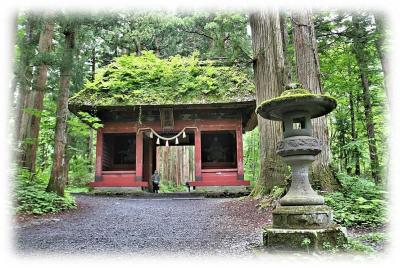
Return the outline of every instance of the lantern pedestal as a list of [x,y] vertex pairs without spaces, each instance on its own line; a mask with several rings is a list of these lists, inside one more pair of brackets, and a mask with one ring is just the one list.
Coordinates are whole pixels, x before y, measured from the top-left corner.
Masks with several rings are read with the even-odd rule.
[[279,200],[279,205],[273,210],[273,224],[265,227],[263,234],[263,242],[266,247],[276,249],[293,249],[318,250],[326,248],[340,247],[347,241],[345,228],[333,223],[332,210],[324,204],[324,199],[313,190],[309,182],[309,169],[316,156],[321,152],[322,146],[320,141],[312,136],[312,128],[311,119],[327,114],[336,107],[336,100],[325,95],[312,94],[307,90],[299,88],[285,91],[281,96],[261,103],[257,110],[259,115],[267,119],[283,122],[283,140],[278,143],[277,152],[292,169],[292,182],[286,195]]
[[346,229],[337,225],[330,225],[329,227],[318,229],[286,229],[288,228],[280,229],[269,226],[265,226],[263,232],[263,243],[267,248],[277,250],[313,250],[317,251],[331,248],[340,247],[347,242]]

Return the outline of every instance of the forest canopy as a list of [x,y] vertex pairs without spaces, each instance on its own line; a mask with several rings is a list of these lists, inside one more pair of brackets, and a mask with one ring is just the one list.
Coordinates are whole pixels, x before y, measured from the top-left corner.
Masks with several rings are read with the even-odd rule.
[[153,105],[162,104],[189,104],[212,103],[241,102],[254,99],[254,85],[247,73],[235,66],[215,66],[212,60],[200,61],[197,53],[193,53],[191,57],[174,56],[164,59],[160,59],[151,51],[143,51],[141,55],[124,55],[115,59],[111,64],[98,69],[93,82],[87,81],[83,89],[70,99],[70,106],[79,105],[98,106],[140,105],[145,104]]

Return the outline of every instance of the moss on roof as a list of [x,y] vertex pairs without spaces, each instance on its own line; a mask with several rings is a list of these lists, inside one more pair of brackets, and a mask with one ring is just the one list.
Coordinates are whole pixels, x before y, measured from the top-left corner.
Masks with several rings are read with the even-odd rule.
[[312,118],[318,117],[326,114],[330,112],[337,107],[337,103],[336,99],[330,96],[322,94],[313,94],[310,90],[302,88],[296,88],[294,89],[285,90],[280,96],[263,101],[256,109],[256,113],[267,119],[274,120],[282,120],[283,116],[283,113],[287,112],[290,110],[294,111],[297,110],[304,110],[309,112]]
[[140,56],[130,56],[126,55],[116,58],[114,62],[97,70],[94,82],[86,82],[83,89],[70,99],[70,105],[75,106],[87,105],[92,106],[123,106],[177,104],[198,104],[238,102],[254,100],[255,88],[252,81],[245,72],[237,67],[213,66],[211,61],[200,62],[197,54],[187,57],[176,56],[165,59],[160,59],[150,51],[146,51]]

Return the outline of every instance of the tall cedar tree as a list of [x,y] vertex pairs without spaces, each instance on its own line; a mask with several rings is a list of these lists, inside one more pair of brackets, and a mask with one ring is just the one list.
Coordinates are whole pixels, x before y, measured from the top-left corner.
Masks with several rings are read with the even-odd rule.
[[37,73],[35,75],[35,79],[31,93],[33,100],[33,108],[34,113],[31,114],[30,125],[27,130],[26,138],[31,141],[26,146],[25,158],[22,165],[32,172],[35,172],[36,155],[38,146],[38,140],[40,128],[41,113],[43,109],[43,105],[48,69],[49,52],[51,48],[54,24],[54,19],[51,17],[45,17],[44,19],[43,28],[40,35],[38,51],[40,63],[37,69]]
[[353,30],[352,34],[353,46],[353,50],[358,66],[360,76],[360,80],[362,89],[362,93],[364,109],[364,113],[367,131],[368,142],[370,159],[370,163],[371,173],[374,180],[377,184],[381,182],[379,160],[377,152],[376,140],[375,127],[373,119],[372,107],[369,84],[368,63],[368,59],[367,53],[365,50],[367,40],[367,36],[366,23],[364,23],[362,15],[357,13],[352,13],[352,22]]
[[[93,128],[90,127],[89,131],[88,146],[88,155],[90,167],[91,171],[94,165],[93,156],[93,152],[94,148],[93,144],[94,140],[94,132]],[[91,55],[91,68],[90,81],[92,81],[93,82],[95,78],[96,66],[96,49],[97,48],[93,47]]]
[[[311,12],[305,11],[300,13],[296,12],[292,14],[293,34],[293,39],[295,50],[297,80],[306,88],[317,94],[322,94],[320,68],[315,33]],[[316,158],[312,165],[312,181],[314,185],[320,186],[322,190],[329,191],[337,190],[340,186],[333,173],[330,167],[330,152],[328,138],[328,128],[326,116],[312,119],[313,129],[313,135],[322,142],[322,151]]]
[[282,39],[282,43],[284,59],[285,69],[284,84],[286,85],[291,83],[292,81],[292,65],[290,59],[290,54],[288,50],[289,46],[289,38],[287,21],[288,15],[284,12],[282,12],[278,15],[280,15],[280,24]]
[[[349,93],[349,104],[350,112],[351,132],[351,140],[354,144],[357,140],[358,136],[356,129],[356,121],[354,97],[352,90],[350,90]],[[356,146],[352,151],[352,156],[355,162],[354,165],[355,165],[355,169],[354,174],[358,176],[361,174],[360,159],[360,154],[359,150]]]
[[[258,105],[265,100],[279,96],[284,91],[284,79],[285,75],[284,66],[284,59],[279,15],[278,12],[269,12],[261,11],[250,15],[250,23],[252,35],[252,43],[254,59],[253,62],[254,76],[256,87],[256,100]],[[281,186],[285,184],[285,176],[287,173],[287,166],[277,154],[276,149],[277,142],[282,138],[282,126],[280,122],[268,120],[258,116],[258,120],[260,143],[260,171],[259,178],[253,193],[254,195],[268,193],[275,186]]]
[[67,129],[67,121],[69,112],[68,109],[68,103],[70,83],[72,71],[75,45],[76,25],[72,22],[66,22],[63,31],[65,42],[60,71],[60,86],[57,103],[55,137],[54,154],[53,163],[49,182],[46,191],[56,192],[60,196],[64,196],[64,189],[67,181],[66,162]]
[[386,37],[386,32],[385,34],[386,27],[386,23],[382,15],[380,14],[375,14],[374,16],[376,27],[375,34],[376,32],[376,37],[375,44],[380,61],[381,62],[382,70],[384,77],[384,81],[386,93],[387,97],[388,95],[388,66],[387,60],[386,53],[384,49],[384,45]]
[[35,31],[37,24],[37,17],[30,13],[27,16],[25,28],[25,35],[19,46],[21,51],[17,69],[18,82],[17,93],[15,127],[15,138],[18,148],[16,159],[17,163],[21,165],[25,162],[26,148],[26,144],[30,142],[27,139],[27,131],[29,130],[30,120],[32,117],[32,109],[30,109],[33,105],[33,100],[31,92],[33,73],[33,60],[37,43],[37,31]]

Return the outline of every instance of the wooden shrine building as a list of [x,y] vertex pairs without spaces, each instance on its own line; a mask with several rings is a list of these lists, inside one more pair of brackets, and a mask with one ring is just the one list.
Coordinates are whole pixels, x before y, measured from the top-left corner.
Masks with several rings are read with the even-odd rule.
[[138,187],[147,188],[156,167],[156,146],[194,145],[195,180],[190,182],[190,186],[238,186],[249,185],[249,181],[244,181],[243,148],[243,133],[253,129],[257,123],[255,112],[254,85],[245,72],[238,67],[226,66],[219,66],[212,62],[199,61],[195,55],[187,58],[178,56],[167,59],[160,59],[151,52],[144,52],[142,56],[121,56],[112,63],[98,70],[94,81],[86,83],[83,89],[70,99],[69,109],[87,123],[92,125],[97,119],[103,126],[97,129],[96,160],[95,180],[89,184],[94,187]]

